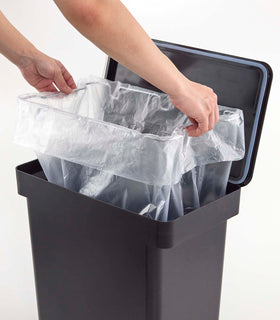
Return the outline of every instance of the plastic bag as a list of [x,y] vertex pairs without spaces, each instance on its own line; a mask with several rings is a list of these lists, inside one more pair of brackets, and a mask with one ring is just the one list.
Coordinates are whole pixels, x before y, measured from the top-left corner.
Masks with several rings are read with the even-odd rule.
[[90,80],[81,82],[76,90],[68,96],[61,93],[38,93],[19,97],[19,118],[15,138],[16,143],[34,149],[46,176],[49,181],[94,198],[154,219],[164,221],[174,219],[225,194],[231,165],[231,161],[240,160],[244,155],[244,138],[243,115],[242,110],[219,106],[220,118],[214,129],[197,138],[188,137],[184,128],[190,124],[187,117],[170,103],[167,95],[125,84],[92,77]]

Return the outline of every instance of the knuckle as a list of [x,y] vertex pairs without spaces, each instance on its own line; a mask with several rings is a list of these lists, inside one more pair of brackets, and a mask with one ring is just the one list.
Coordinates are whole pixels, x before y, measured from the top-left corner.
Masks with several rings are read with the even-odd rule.
[[217,106],[217,101],[218,100],[214,99],[212,101],[212,112],[214,113]]
[[208,101],[206,105],[206,108],[205,108],[208,114],[210,112],[212,108],[211,105],[210,101]]
[[212,93],[213,95],[213,91],[214,92],[212,88],[205,86],[205,87],[207,91],[205,92],[209,93],[207,94],[211,96]]

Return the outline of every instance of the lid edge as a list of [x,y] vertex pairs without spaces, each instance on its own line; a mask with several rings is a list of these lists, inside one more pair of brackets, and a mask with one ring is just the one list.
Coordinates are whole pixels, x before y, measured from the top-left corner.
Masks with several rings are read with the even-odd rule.
[[[158,40],[153,40],[157,46],[168,49],[172,49],[200,55],[207,56],[227,61],[230,61],[258,68],[262,73],[262,78],[257,106],[256,115],[254,122],[252,133],[249,145],[245,167],[242,177],[237,180],[230,179],[229,182],[236,185],[243,186],[247,185],[252,179],[259,144],[263,125],[266,108],[270,91],[273,75],[272,69],[269,64],[265,62],[236,56],[217,52],[208,50],[191,47]],[[105,74],[105,78],[111,80],[115,80],[115,78],[118,62],[109,57],[107,61],[107,65]]]

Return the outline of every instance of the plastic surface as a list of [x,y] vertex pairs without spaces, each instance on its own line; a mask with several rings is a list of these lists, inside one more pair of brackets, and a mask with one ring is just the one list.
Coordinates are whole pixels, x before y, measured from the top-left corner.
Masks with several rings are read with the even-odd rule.
[[188,137],[184,129],[188,124],[188,118],[171,104],[167,95],[116,82],[95,78],[89,82],[81,83],[77,91],[70,95],[56,94],[37,94],[24,96],[19,99],[20,103],[19,121],[14,141],[37,151],[38,158],[49,181],[128,210],[162,221],[174,219],[225,194],[226,187],[232,161],[239,160],[244,156],[244,134],[242,111],[220,106],[220,120],[213,130],[198,138]]
[[[242,186],[248,184],[252,178],[265,114],[272,80],[272,71],[269,65],[264,62],[196,48],[155,40],[156,44],[159,48],[177,67],[182,73],[192,80],[211,87],[218,96],[218,101],[220,105],[225,105],[230,107],[242,109],[244,114],[245,140],[245,157],[241,160],[233,163],[230,175],[230,182]],[[152,86],[137,75],[121,65],[112,59],[108,59],[106,78],[128,83],[149,89],[157,91],[158,89]]]
[[27,198],[39,316],[39,320],[104,320],[113,319],[132,320],[217,320],[219,312],[226,224],[227,220],[238,213],[240,194],[240,188],[230,184],[227,195],[173,221],[163,223],[137,215],[66,189],[46,181],[38,161],[33,161],[17,167],[18,192]]

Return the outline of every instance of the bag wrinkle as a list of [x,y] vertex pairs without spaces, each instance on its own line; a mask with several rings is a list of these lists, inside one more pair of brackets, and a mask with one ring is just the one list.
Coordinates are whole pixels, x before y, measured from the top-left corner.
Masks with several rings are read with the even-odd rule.
[[79,81],[78,88],[68,95],[60,93],[38,93],[19,96],[19,118],[14,140],[19,144],[34,150],[48,180],[69,189],[147,217],[162,221],[173,220],[225,194],[232,162],[242,159],[245,151],[243,114],[241,110],[219,105],[220,120],[212,130],[197,138],[187,136],[185,129],[190,123],[188,117],[173,106],[166,94],[140,88],[127,84],[95,77]]

